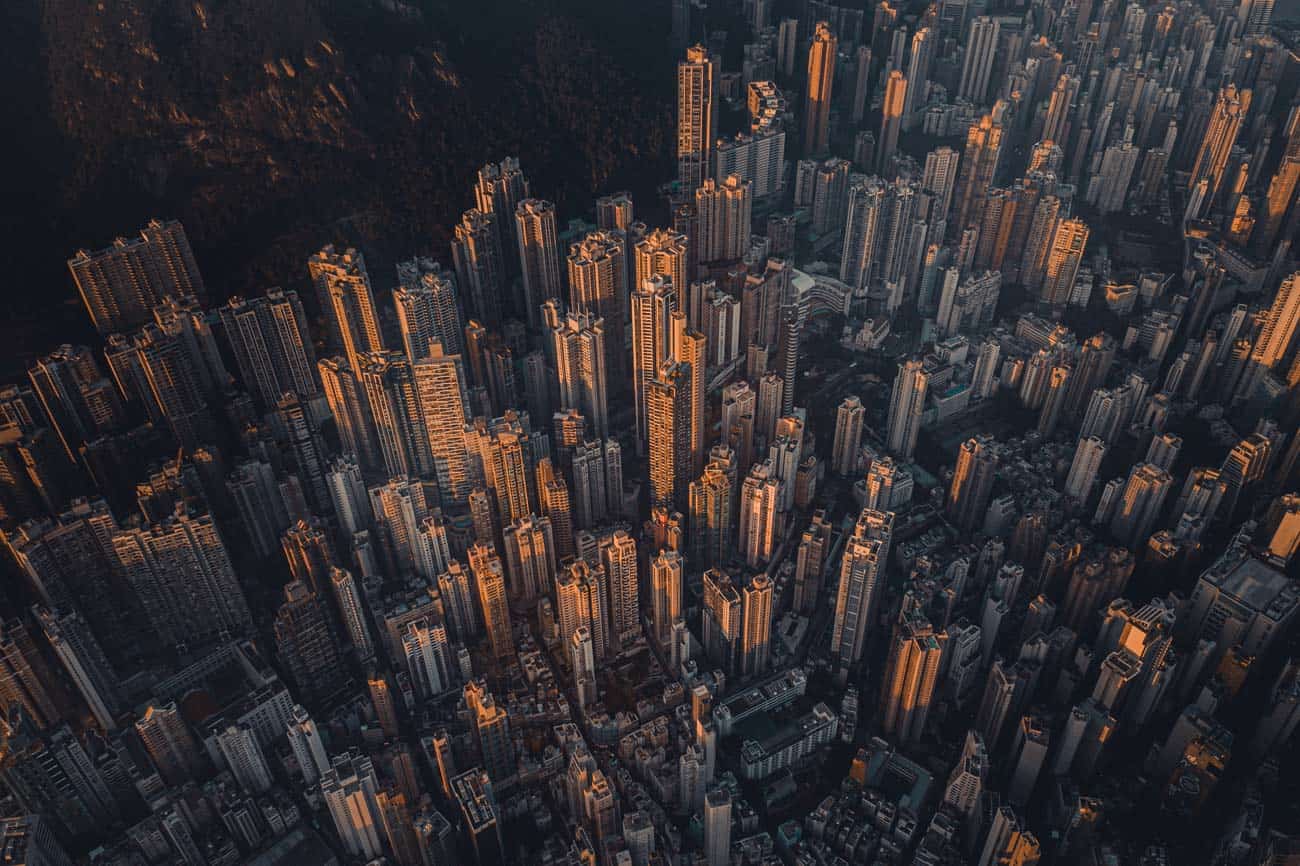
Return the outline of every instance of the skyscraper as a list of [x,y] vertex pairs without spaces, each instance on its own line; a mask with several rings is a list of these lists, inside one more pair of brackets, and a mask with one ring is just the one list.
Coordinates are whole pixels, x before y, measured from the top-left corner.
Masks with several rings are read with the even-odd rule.
[[[698,234],[689,240],[694,245],[696,258],[703,263],[734,261],[743,257],[749,245],[753,199],[753,184],[749,181],[732,174],[719,182],[707,177],[695,191],[695,200]],[[675,284],[680,294],[685,291],[685,284]]]
[[651,856],[655,851],[655,828],[647,813],[639,810],[629,812],[624,815],[622,825],[622,834],[628,845],[632,858],[632,866],[648,866]]
[[897,737],[903,743],[917,742],[923,734],[929,711],[934,699],[947,641],[947,632],[935,630],[928,621],[908,619],[899,625],[882,686],[885,702],[883,729],[886,734]]
[[[37,608],[36,615],[47,641],[103,731],[114,731],[118,727],[116,716],[121,711],[122,701],[118,678],[86,620],[76,611],[57,612]],[[0,647],[0,667],[5,671],[0,677],[0,693],[10,691],[7,702],[13,702],[16,689],[21,702],[38,705],[45,703],[39,697],[44,687],[31,688],[32,682],[26,676],[39,677],[43,666],[38,662],[35,668],[21,654],[26,641],[6,627]]]
[[902,117],[903,129],[910,130],[915,126],[919,109],[923,106],[928,84],[928,78],[938,39],[937,31],[929,27],[922,27],[913,34],[906,69],[906,93]]
[[438,591],[442,598],[442,604],[447,613],[447,623],[451,625],[452,631],[461,641],[468,642],[478,634],[478,625],[481,621],[469,573],[458,560],[452,559],[445,572],[438,576]]
[[212,440],[216,433],[216,425],[210,402],[219,387],[206,365],[212,355],[192,351],[193,345],[184,333],[170,333],[157,325],[148,324],[132,337],[116,334],[107,341],[106,358],[115,378],[126,393],[142,402],[149,418],[156,424],[165,423],[179,444],[191,449]]
[[319,391],[314,372],[316,361],[305,313],[296,292],[272,289],[263,297],[250,299],[232,298],[219,312],[225,335],[232,349],[242,380],[264,409],[273,407],[285,392],[293,392],[306,401],[312,399]]
[[227,478],[226,489],[235,509],[247,541],[259,556],[272,556],[280,546],[281,533],[291,525],[285,499],[286,489],[281,486],[270,463],[264,461],[244,460],[237,464]]
[[476,860],[482,865],[503,862],[505,845],[500,826],[499,813],[489,776],[481,767],[475,767],[452,778],[451,787],[455,801],[459,805],[464,823],[468,830]]
[[708,364],[707,356],[708,344],[704,334],[688,325],[686,315],[679,310],[673,313],[671,319],[671,355],[676,362],[685,368],[686,376],[685,384],[688,420],[689,478],[703,468],[705,455],[706,395]]
[[736,542],[740,554],[751,568],[767,563],[775,552],[781,529],[781,514],[779,510],[783,494],[783,482],[776,474],[775,467],[770,459],[753,465],[741,486],[739,508],[739,521],[736,534]]
[[853,475],[857,470],[865,417],[865,409],[858,397],[851,395],[843,400],[838,409],[837,413],[832,452],[832,469],[836,474],[846,477]]
[[1131,180],[1136,169],[1141,150],[1129,140],[1120,144],[1111,145],[1105,149],[1099,171],[1094,175],[1087,192],[1087,199],[1096,206],[1099,213],[1103,215],[1121,211],[1130,192]]
[[111,537],[112,554],[121,573],[137,592],[152,630],[166,644],[184,643],[191,646],[220,637],[247,634],[252,628],[252,617],[223,540],[211,516],[178,513],[164,521],[144,528],[125,529]]
[[515,214],[517,245],[523,280],[524,303],[526,320],[531,328],[538,328],[541,323],[541,304],[548,299],[561,297],[562,276],[555,210],[554,203],[535,199],[526,199],[519,202]]
[[[505,156],[499,163],[486,163],[478,170],[475,188],[476,209],[483,214],[491,216],[498,239],[498,249],[502,252],[515,249],[517,244],[514,217],[520,203],[530,197],[530,186],[520,167],[519,159]],[[515,315],[522,316],[524,311],[515,309]]]
[[775,436],[776,424],[782,415],[784,379],[775,372],[768,372],[762,376],[759,382],[754,424],[756,448],[765,448]]
[[702,638],[705,652],[710,662],[718,666],[729,675],[734,675],[738,669],[743,631],[743,607],[742,598],[728,573],[716,568],[707,570],[703,576]]
[[510,579],[509,592],[510,598],[532,601],[548,593],[553,585],[557,571],[555,549],[551,519],[530,514],[511,523],[503,531],[506,568]]
[[730,793],[724,788],[719,787],[709,791],[704,797],[704,821],[705,853],[708,866],[726,866],[730,863],[731,819],[732,804]]
[[371,759],[354,752],[334,757],[329,768],[321,776],[320,791],[343,847],[351,856],[363,859],[371,859],[383,853],[379,832],[382,825],[376,797],[378,786]]
[[1043,301],[1054,306],[1062,306],[1069,300],[1090,233],[1088,225],[1078,218],[1059,221],[1046,257],[1042,286],[1040,296]]
[[571,314],[553,332],[556,377],[559,381],[560,408],[578,410],[591,426],[593,435],[601,440],[608,435],[608,423],[606,365],[606,337],[603,319],[594,319],[587,313]]
[[194,298],[181,298],[167,297],[154,308],[154,325],[168,336],[180,342],[182,352],[199,378],[200,387],[210,394],[218,394],[229,386],[231,379],[225,367],[212,326],[212,318]]
[[849,185],[845,237],[840,266],[840,279],[856,289],[866,289],[879,269],[877,251],[885,226],[886,185],[877,177],[858,177]]
[[888,172],[889,161],[897,149],[898,139],[903,125],[905,108],[907,100],[908,82],[900,70],[895,69],[889,73],[881,110],[881,135],[877,155],[877,168],[881,173]]
[[1290,349],[1295,344],[1297,331],[1300,327],[1300,270],[1283,280],[1264,318],[1263,324],[1252,351],[1252,361],[1266,367],[1275,367],[1287,356]]
[[[42,730],[15,706],[8,715],[9,726],[5,758],[0,763],[0,776],[20,810],[42,815],[58,824],[60,833],[81,834],[104,831],[119,819],[120,812],[107,781],[81,739],[76,736],[69,725],[63,724]],[[11,847],[7,828],[0,822],[0,855],[11,856],[16,850],[22,863],[23,849]]]
[[505,577],[501,561],[492,545],[477,543],[468,551],[468,559],[478,590],[479,603],[493,656],[498,660],[507,658],[515,652],[511,626]]
[[1080,77],[1066,72],[1059,76],[1050,95],[1043,122],[1042,139],[1053,141],[1069,141],[1071,132],[1080,132],[1072,128],[1072,124],[1078,124],[1075,118],[1075,105],[1081,85]]
[[340,253],[330,244],[308,259],[308,269],[312,280],[316,287],[321,308],[327,311],[327,320],[330,326],[331,344],[342,350],[350,368],[355,371],[359,369],[358,356],[364,352],[381,351],[383,347],[382,334],[364,258],[356,249],[349,249]]
[[295,705],[292,710],[293,716],[286,729],[288,742],[307,783],[314,784],[331,765],[316,724],[306,709],[300,705]]
[[624,375],[624,323],[630,311],[626,241],[622,233],[617,231],[598,231],[587,234],[580,242],[571,245],[568,257],[569,297],[570,314],[587,314],[593,320],[604,320],[606,331],[606,372],[611,383],[622,383]]
[[584,708],[598,700],[598,688],[595,677],[595,657],[591,633],[587,627],[579,626],[573,633],[569,645],[574,685],[578,695],[579,705]]
[[19,706],[28,717],[41,727],[53,726],[63,717],[63,711],[59,704],[60,694],[57,683],[26,626],[21,619],[14,618],[0,624],[0,698],[7,710],[11,705]]
[[614,230],[626,233],[630,228],[634,220],[634,205],[631,193],[627,191],[621,191],[601,196],[597,199],[596,206],[597,228],[602,231],[609,231]]
[[726,385],[723,390],[721,412],[721,441],[727,445],[735,455],[737,466],[752,466],[755,440],[756,422],[757,396],[749,383],[742,380]]
[[932,193],[935,198],[931,216],[936,224],[947,219],[955,187],[960,156],[955,150],[947,146],[941,146],[927,153],[922,180],[922,188]]
[[690,366],[670,359],[660,365],[654,378],[646,384],[646,429],[649,442],[648,461],[651,501],[656,504],[682,509],[686,507],[693,464],[691,448],[691,395],[689,387]]
[[690,284],[689,250],[692,241],[687,235],[672,229],[656,229],[643,236],[633,247],[634,265],[634,291],[644,288],[645,281],[657,276],[664,278],[665,283],[676,296],[676,308],[685,310],[690,315],[691,304],[685,296]]
[[310,704],[322,705],[342,692],[348,686],[346,670],[341,662],[326,609],[314,591],[301,581],[295,580],[285,585],[283,602],[277,613],[274,626],[278,656],[306,702]]
[[818,235],[836,235],[844,228],[845,208],[849,187],[859,178],[851,176],[851,162],[837,157],[832,157],[820,163],[809,162],[813,168],[812,181],[812,229]]
[[1170,433],[1161,433],[1153,437],[1147,451],[1145,462],[1153,464],[1167,471],[1171,470],[1178,457],[1183,442],[1182,438]]
[[440,342],[447,354],[461,353],[463,325],[460,315],[458,293],[453,273],[443,270],[441,265],[428,259],[418,258],[397,264],[398,286],[393,291],[393,300],[404,351],[412,364],[429,355],[431,341]]
[[1266,193],[1264,211],[1255,227],[1254,238],[1256,249],[1263,251],[1271,250],[1295,199],[1297,187],[1300,183],[1300,153],[1286,155],[1272,178]]
[[743,635],[741,649],[740,669],[743,676],[759,676],[765,673],[769,662],[771,639],[771,624],[773,613],[773,587],[771,579],[765,574],[759,573],[742,589],[743,625]]
[[841,566],[830,652],[842,679],[859,662],[865,643],[868,625],[874,623],[879,583],[883,579],[889,552],[893,520],[892,512],[864,509],[857,522],[852,536],[846,540]]
[[794,410],[794,392],[798,379],[798,364],[800,364],[800,336],[803,332],[803,312],[798,303],[789,303],[781,305],[781,315],[776,339],[777,355],[777,370],[781,375],[781,417],[789,417]]
[[1273,0],[1241,0],[1237,8],[1238,21],[1242,24],[1244,34],[1248,36],[1263,36],[1268,34],[1274,6]]
[[73,607],[92,619],[104,641],[114,644],[123,638],[134,645],[133,635],[120,636],[120,629],[108,625],[124,619],[112,591],[113,581],[109,547],[103,541],[117,530],[117,522],[103,498],[77,503],[55,519],[26,520],[4,535],[5,548],[18,566],[18,573],[43,605],[49,607]]
[[666,646],[672,635],[672,624],[681,616],[682,598],[683,561],[681,555],[675,551],[664,550],[655,555],[651,562],[651,577],[652,613],[655,636],[662,646]]
[[1045,721],[1029,714],[1021,718],[1011,752],[1016,755],[1015,762],[1007,792],[1008,801],[1023,808],[1027,803],[1036,786],[1041,769],[1045,762],[1050,743],[1050,732],[1043,723]]
[[427,477],[434,475],[433,457],[430,449],[431,442],[419,403],[412,365],[405,354],[395,351],[367,353],[361,358],[360,381],[366,395],[377,440],[388,477],[408,475]]
[[505,522],[518,520],[537,510],[537,504],[534,451],[535,437],[525,426],[528,417],[517,415],[513,410],[506,416],[489,422],[479,417],[465,432],[465,443],[469,453],[473,476],[494,493],[496,511]]
[[732,139],[720,139],[716,150],[714,180],[720,184],[733,175],[750,184],[754,200],[768,200],[783,193],[785,182],[785,162],[786,130],[778,124],[758,129],[751,133],[739,133]]
[[256,737],[247,725],[229,725],[214,737],[217,748],[236,781],[247,793],[255,795],[267,792],[273,784],[271,773]]
[[383,469],[384,462],[363,386],[357,374],[342,357],[320,359],[317,365],[323,391],[337,430],[344,453],[355,455],[363,468],[370,471]]
[[[550,460],[539,461],[538,472],[539,510],[551,520],[556,546],[557,560],[564,560],[574,555],[573,522],[570,491],[562,475],[557,475],[550,467]],[[543,472],[543,465],[547,468]]]
[[183,227],[178,221],[151,220],[135,239],[118,238],[108,248],[95,252],[80,249],[67,263],[94,326],[101,335],[126,331],[149,320],[153,307],[166,295],[204,297],[205,288]]
[[375,650],[366,613],[352,573],[345,569],[335,567],[330,569],[330,581],[335,601],[342,619],[345,631],[359,660],[364,661],[374,658]]
[[904,459],[910,459],[914,451],[921,424],[928,390],[929,377],[921,360],[912,358],[899,365],[899,371],[894,383],[889,407],[886,440],[886,447],[893,453]]
[[650,551],[672,550],[680,552],[685,549],[683,534],[683,517],[681,513],[664,506],[652,506],[649,518],[643,525],[644,537],[648,543]]
[[947,499],[947,515],[963,533],[969,533],[983,521],[992,492],[998,465],[998,455],[992,437],[982,436],[968,439],[960,446],[956,466]]
[[1038,420],[1037,429],[1042,436],[1050,438],[1055,432],[1067,409],[1066,404],[1069,393],[1069,383],[1072,372],[1072,367],[1057,364],[1052,367],[1048,377],[1047,391]]
[[296,395],[289,391],[278,401],[273,418],[278,427],[300,484],[310,506],[319,514],[328,515],[332,506],[325,480],[324,442],[308,409]]
[[615,441],[589,440],[573,448],[572,463],[573,492],[572,499],[574,519],[579,528],[587,529],[606,524],[617,511],[617,501],[621,496],[621,451]]
[[[425,699],[439,695],[453,683],[450,653],[445,625],[421,618],[407,624],[402,635],[401,648],[410,682],[416,693]],[[396,732],[389,732],[388,727],[394,727],[395,718],[385,723],[385,734],[396,737]]]
[[808,527],[802,534],[796,554],[794,597],[792,607],[798,613],[808,615],[815,611],[820,594],[822,578],[830,552],[832,528],[824,510],[818,510],[813,514]]
[[470,485],[468,462],[463,436],[464,426],[468,417],[463,368],[460,355],[445,354],[440,343],[431,344],[430,355],[413,365],[416,393],[438,481],[439,492],[445,503],[463,503],[468,496]]
[[960,160],[952,204],[952,218],[948,223],[949,234],[956,237],[966,228],[977,224],[983,210],[983,202],[994,181],[1000,161],[1004,131],[1001,123],[994,120],[993,114],[986,114],[969,128],[964,151]]
[[999,40],[999,24],[998,19],[982,15],[972,19],[964,50],[964,58],[957,95],[978,105],[985,105]]
[[395,476],[385,483],[371,488],[369,492],[375,528],[391,562],[399,570],[427,575],[431,568],[422,548],[421,527],[430,515],[424,484],[407,476]]
[[678,64],[677,80],[678,94],[677,158],[678,166],[678,180],[685,191],[692,191],[701,186],[709,175],[711,157],[717,135],[717,108],[715,101],[718,92],[717,71],[707,49],[702,45],[696,45],[686,50],[686,58]]
[[787,77],[793,76],[796,68],[798,49],[798,36],[799,20],[795,18],[786,18],[781,20],[778,28],[777,57],[778,68],[782,74]]
[[149,758],[165,782],[174,785],[193,779],[203,767],[202,756],[191,732],[174,703],[151,704],[140,719],[135,722],[135,731]]
[[963,746],[961,757],[948,778],[943,800],[944,804],[963,816],[969,817],[979,805],[990,768],[990,762],[983,739],[977,731],[968,730]]
[[675,51],[679,52],[685,49],[689,42],[691,35],[691,13],[692,3],[688,0],[671,0],[670,6],[671,16],[671,43]]
[[620,648],[626,643],[634,642],[640,633],[639,616],[638,558],[636,541],[625,531],[620,529],[602,538],[599,544],[601,564],[605,574],[608,593],[607,608],[609,612],[610,635]]
[[1067,496],[1081,504],[1086,502],[1096,481],[1098,471],[1106,450],[1105,442],[1096,435],[1079,439],[1065,484],[1064,491]]
[[568,643],[579,626],[587,628],[591,635],[593,650],[599,658],[607,658],[613,646],[607,605],[606,578],[603,566],[592,566],[582,559],[577,559],[562,570],[555,583],[556,607],[560,641]]
[[[506,295],[506,279],[503,258],[501,232],[496,223],[514,213],[513,209],[504,215],[473,209],[464,212],[461,220],[455,227],[451,247],[457,282],[468,315],[490,327],[498,326],[503,319],[502,300]],[[509,232],[513,236],[513,221]]]
[[991,664],[975,722],[975,727],[992,750],[996,750],[1005,732],[1008,720],[1018,717],[1020,710],[1028,700],[1032,673],[1027,665],[1007,663],[999,656]]
[[1027,236],[1024,241],[1024,250],[1020,266],[1021,282],[1031,291],[1040,290],[1043,285],[1049,255],[1052,249],[1061,209],[1061,201],[1054,194],[1042,197],[1035,206]]
[[[1230,83],[1221,89],[1218,93],[1188,181],[1188,189],[1194,189],[1202,180],[1207,182],[1207,192],[1199,210],[1204,210],[1208,203],[1216,199],[1223,181],[1229,158],[1251,103],[1251,90],[1238,90],[1236,85]],[[1199,216],[1199,212],[1191,215]]]
[[[68,460],[79,461],[81,444],[123,426],[126,416],[118,391],[104,375],[88,347],[63,345],[28,368],[28,376],[35,396],[58,437]],[[30,416],[20,425],[30,435],[35,433],[34,427],[41,420]]]
[[692,564],[699,568],[711,568],[722,564],[731,555],[733,517],[733,483],[722,464],[711,461],[700,477],[690,485],[689,496],[690,540],[690,553]]
[[1135,466],[1131,471],[1120,501],[1110,523],[1112,533],[1125,544],[1132,547],[1145,543],[1151,533],[1172,485],[1172,480],[1168,472],[1152,464],[1145,463]]
[[808,79],[804,105],[803,130],[803,150],[805,155],[823,154],[829,146],[829,120],[834,72],[837,50],[837,38],[826,21],[819,21],[816,26],[810,45],[808,57]]

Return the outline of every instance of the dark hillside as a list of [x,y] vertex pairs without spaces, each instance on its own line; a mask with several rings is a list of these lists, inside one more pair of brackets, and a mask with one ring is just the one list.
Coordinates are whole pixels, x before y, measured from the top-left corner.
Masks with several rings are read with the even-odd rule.
[[671,74],[662,48],[667,17],[625,0],[513,0],[393,2],[388,0],[10,0],[0,12],[0,23],[15,42],[0,61],[13,123],[4,138],[16,206],[5,216],[5,304],[14,313],[4,327],[10,368],[84,320],[63,262],[77,246],[100,246],[154,215],[175,216],[185,222],[209,285],[218,296],[301,280],[305,255],[326,241],[358,243],[386,258],[420,251],[443,255],[449,227],[470,202],[473,173],[482,162],[513,153],[519,156],[538,196],[557,199],[564,219],[590,210],[592,191],[627,186],[647,200],[662,174],[671,134]]

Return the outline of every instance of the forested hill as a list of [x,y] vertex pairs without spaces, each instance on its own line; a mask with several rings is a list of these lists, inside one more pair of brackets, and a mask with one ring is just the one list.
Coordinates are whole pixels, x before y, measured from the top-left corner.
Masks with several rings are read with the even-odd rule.
[[469,204],[474,170],[485,161],[518,154],[538,196],[557,199],[563,219],[590,209],[592,191],[626,186],[647,196],[665,174],[672,129],[671,72],[665,52],[667,13],[662,3],[625,0],[129,0],[8,0],[0,14],[2,28],[12,41],[0,63],[11,120],[4,145],[16,187],[5,218],[6,301],[13,315],[1,334],[24,356],[43,349],[40,335],[57,319],[64,334],[79,312],[63,262],[77,246],[101,246],[156,214],[184,221],[214,294],[250,292],[300,279],[307,253],[327,241],[365,243],[388,255],[443,251],[450,226]]

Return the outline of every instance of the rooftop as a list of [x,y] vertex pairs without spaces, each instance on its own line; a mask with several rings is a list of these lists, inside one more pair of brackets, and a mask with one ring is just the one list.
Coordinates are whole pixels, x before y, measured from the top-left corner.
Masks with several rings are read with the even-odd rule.
[[272,846],[247,862],[248,866],[291,866],[295,864],[310,863],[322,866],[333,866],[339,862],[319,836],[309,828],[299,827],[281,838]]
[[481,770],[475,769],[456,776],[451,783],[456,797],[469,824],[471,832],[476,834],[496,821],[496,810],[487,792],[482,785],[485,775]]
[[819,703],[808,713],[782,726],[771,735],[760,742],[746,741],[741,750],[747,761],[759,760],[764,755],[776,754],[811,735],[815,731],[825,726],[837,723],[837,717],[826,705]]
[[778,698],[788,692],[797,689],[806,682],[802,668],[794,668],[779,673],[749,688],[738,692],[726,698],[724,704],[736,719],[741,719],[748,713],[763,705],[770,700]]
[[868,786],[882,791],[901,808],[918,809],[924,801],[933,782],[933,776],[917,763],[895,751],[882,741],[876,740],[871,743],[866,779]]
[[1250,555],[1242,555],[1234,562],[1227,556],[1205,573],[1205,578],[1223,593],[1233,598],[1249,609],[1260,612],[1273,610],[1283,612],[1300,604],[1300,588],[1280,571],[1267,563]]

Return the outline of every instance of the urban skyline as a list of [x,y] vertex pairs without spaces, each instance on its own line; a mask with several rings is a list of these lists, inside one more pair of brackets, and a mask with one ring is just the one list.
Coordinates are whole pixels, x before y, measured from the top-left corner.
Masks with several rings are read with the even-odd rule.
[[673,70],[642,85],[673,94],[674,127],[644,166],[657,195],[593,187],[581,212],[557,206],[520,156],[487,139],[444,247],[379,257],[366,246],[322,242],[285,285],[236,295],[207,280],[183,223],[165,212],[99,250],[69,237],[67,268],[93,338],[52,344],[0,391],[0,532],[7,575],[0,611],[0,861],[31,866],[583,864],[587,866],[1027,866],[1065,864],[1277,866],[1300,860],[1300,251],[1300,31],[1274,17],[1272,1],[1143,3],[790,0],[673,1],[653,6]]

